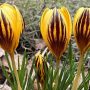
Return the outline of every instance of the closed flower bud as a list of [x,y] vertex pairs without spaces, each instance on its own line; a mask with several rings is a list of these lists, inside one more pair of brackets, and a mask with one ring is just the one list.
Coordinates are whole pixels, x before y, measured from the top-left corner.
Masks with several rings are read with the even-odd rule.
[[6,3],[2,4],[0,6],[0,44],[2,48],[6,51],[10,53],[15,52],[13,51],[17,48],[19,41],[20,35],[22,32],[23,27],[24,29],[24,24],[22,16],[19,11],[17,7],[14,5],[10,5]]
[[56,59],[60,59],[61,54],[62,55],[66,48],[70,39],[71,33],[71,29],[72,27],[70,15],[67,9],[68,8],[62,7],[61,9],[53,8],[55,9],[50,9],[46,8],[43,13],[41,18],[40,29],[41,27],[41,32],[42,36],[48,47],[54,55],[55,55]]
[[80,50],[80,52],[84,54],[90,46],[90,8],[83,8],[83,7],[79,9],[79,11],[78,9],[74,18],[74,22],[73,25],[75,38],[78,46]]
[[23,29],[24,29],[24,24],[22,16],[19,11],[17,7],[15,5],[11,5],[6,3],[2,4],[0,6],[0,45],[3,49],[9,53],[12,61],[12,65],[16,79],[18,87],[18,90],[22,90],[20,83],[18,74],[16,68],[14,58],[14,51],[17,47],[19,42],[20,34],[21,34]]
[[40,52],[38,52],[35,56],[35,65],[37,70],[37,74],[38,80],[41,84],[43,87],[44,83],[46,77],[45,70],[47,70],[48,69],[47,64]]

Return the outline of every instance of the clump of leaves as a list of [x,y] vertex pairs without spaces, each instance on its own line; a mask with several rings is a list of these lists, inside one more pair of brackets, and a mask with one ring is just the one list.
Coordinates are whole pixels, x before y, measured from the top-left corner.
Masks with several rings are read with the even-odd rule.
[[[44,85],[43,89],[46,90],[67,90],[67,89],[71,90],[72,84],[72,82],[75,76],[76,70],[76,66],[77,68],[76,62],[74,62],[75,60],[72,49],[71,43],[70,43],[68,51],[68,53],[65,60],[63,61],[62,62],[62,66],[57,69],[54,64],[52,58],[49,58],[47,54],[44,57],[47,63],[48,63],[48,62],[47,58],[51,59],[50,60],[48,68],[48,70],[45,69],[45,74],[46,76]],[[35,82],[36,80],[37,90],[41,90],[41,85],[37,79],[37,70],[35,65],[35,61],[33,58],[32,65],[30,70],[29,72],[27,68],[28,62],[27,55],[25,51],[23,58],[21,67],[20,64],[19,57],[18,60],[18,73],[22,89],[25,90],[34,90],[35,86]],[[8,55],[6,52],[5,57],[6,55],[6,59],[10,69],[11,76],[9,76],[7,70],[6,72],[5,66],[2,65],[2,69],[4,74],[7,79],[8,83],[9,81],[10,86],[12,89],[13,90],[17,90],[17,85],[14,73],[12,67],[10,63],[10,61],[8,57]],[[90,76],[90,69],[87,74],[86,76],[85,73],[85,69],[83,64],[82,75],[82,77],[83,79],[78,89],[78,90],[82,90],[80,89],[84,88],[84,90],[88,90],[89,86],[88,88],[89,84]],[[86,60],[88,55],[85,58]],[[12,80],[11,78],[12,76]],[[46,69],[46,66],[45,67]]]

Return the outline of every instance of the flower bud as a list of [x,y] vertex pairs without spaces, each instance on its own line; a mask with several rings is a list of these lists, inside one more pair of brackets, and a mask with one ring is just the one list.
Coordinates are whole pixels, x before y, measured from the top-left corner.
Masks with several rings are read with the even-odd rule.
[[35,67],[36,65],[37,73],[38,81],[43,85],[46,77],[45,70],[47,70],[48,69],[47,64],[40,52],[38,52],[35,56]]
[[70,39],[72,26],[71,21],[70,15],[67,9],[68,8],[62,7],[61,9],[57,9],[57,8],[52,9],[46,8],[43,13],[41,19],[41,21],[40,25],[41,31],[42,36],[48,47],[54,55],[55,55],[56,59],[60,59],[61,54],[62,55],[66,48]]
[[73,26],[75,38],[78,46],[80,50],[80,52],[84,54],[90,46],[90,8],[82,8],[84,7],[80,8],[79,11],[78,9],[74,18],[74,20]]
[[19,11],[17,7],[15,5],[11,5],[6,3],[2,4],[0,6],[0,44],[3,49],[9,53],[15,52],[14,51],[17,47],[19,42],[20,34],[21,34],[23,29],[24,29],[24,24],[22,16]]

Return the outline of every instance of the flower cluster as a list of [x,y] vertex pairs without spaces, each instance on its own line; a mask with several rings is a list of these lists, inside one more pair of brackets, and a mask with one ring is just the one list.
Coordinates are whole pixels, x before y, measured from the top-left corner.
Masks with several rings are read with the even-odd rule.
[[[42,15],[41,20],[41,26],[40,24],[41,29],[41,33],[43,37],[43,38],[47,45],[50,51],[55,55],[57,64],[59,65],[59,60],[61,56],[65,50],[70,40],[72,30],[72,26],[71,19],[70,15],[68,11],[65,7],[60,8],[62,9],[55,9],[57,8],[51,9],[46,8]],[[77,90],[78,86],[79,79],[81,71],[81,68],[83,63],[83,59],[84,55],[90,46],[90,8],[85,8],[83,7],[81,8],[77,11],[75,16],[74,19],[73,28],[74,34],[78,47],[80,50],[80,58],[77,70],[77,74],[75,79],[73,83],[72,90]]]
[[[71,19],[70,14],[66,7],[63,7],[59,9],[56,8],[52,9],[46,8],[43,13],[41,17],[40,26],[42,36],[47,45],[49,49],[56,58],[56,61],[59,66],[59,64],[60,58],[66,49],[70,40],[72,32],[72,23]],[[6,3],[0,5],[0,46],[6,51],[10,54],[12,60],[12,64],[14,72],[14,73],[16,77],[18,88],[18,90],[22,90],[19,79],[15,64],[14,59],[14,50],[17,48],[19,41],[20,36],[24,28],[24,23],[23,18],[17,7],[15,5],[11,5]],[[77,44],[80,51],[80,55],[81,55],[80,61],[78,66],[76,79],[74,80],[72,90],[77,90],[78,86],[78,78],[80,75],[81,68],[84,55],[89,48],[90,46],[90,8],[85,8],[83,7],[78,10],[77,11],[74,18],[73,23],[73,31],[75,38]],[[45,66],[48,71],[48,69],[47,65],[44,59],[40,53],[40,52],[36,54],[35,59],[35,63],[37,70],[38,75],[38,79],[41,84],[43,84],[45,79]]]

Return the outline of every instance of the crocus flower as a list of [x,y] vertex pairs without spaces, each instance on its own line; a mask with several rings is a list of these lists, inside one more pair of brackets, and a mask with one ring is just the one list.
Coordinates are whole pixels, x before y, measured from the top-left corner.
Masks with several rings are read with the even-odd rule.
[[73,29],[74,27],[74,33],[76,41],[81,53],[85,53],[90,46],[90,8],[83,8],[83,7],[79,9],[76,14],[74,18]]
[[20,34],[21,34],[24,27],[24,24],[22,16],[19,11],[17,7],[15,5],[11,5],[6,3],[2,4],[0,6],[0,46],[6,51],[10,54],[12,62],[13,69],[16,77],[18,88],[18,90],[22,90],[20,84],[18,75],[15,64],[14,57],[14,51],[17,47],[19,42]]
[[37,74],[38,80],[41,84],[43,88],[43,86],[45,81],[46,76],[45,72],[45,68],[47,70],[48,69],[47,64],[42,55],[40,51],[35,55],[35,65],[37,70]]
[[74,30],[74,34],[78,47],[80,50],[80,59],[78,64],[77,73],[75,78],[73,82],[72,90],[77,90],[79,85],[79,81],[80,77],[81,69],[83,63],[83,59],[84,55],[90,46],[90,8],[85,8],[83,7],[78,10],[77,11],[74,18],[73,28]]
[[62,7],[61,9],[57,9],[57,8],[52,9],[46,8],[43,13],[41,17],[40,27],[41,29],[41,33],[43,38],[47,45],[49,49],[55,56],[57,60],[56,60],[58,64],[58,62],[61,56],[65,50],[67,46],[70,39],[71,33],[71,29],[72,27],[70,15],[67,9],[68,8]]
[[19,11],[17,7],[14,5],[14,6],[4,3],[5,4],[1,4],[0,7],[0,44],[3,49],[8,52],[11,53],[17,48],[19,41],[20,35],[22,32],[22,30],[24,26],[22,16]]

